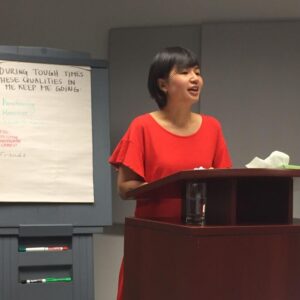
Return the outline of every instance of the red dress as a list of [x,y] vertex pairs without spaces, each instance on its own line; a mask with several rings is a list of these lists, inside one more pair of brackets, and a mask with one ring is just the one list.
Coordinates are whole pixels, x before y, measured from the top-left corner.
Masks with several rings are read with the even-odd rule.
[[[121,164],[129,168],[140,176],[147,182],[151,182],[182,170],[193,169],[197,167],[212,168],[227,168],[231,167],[231,162],[227,147],[222,133],[221,124],[213,117],[202,114],[202,123],[199,129],[194,134],[187,136],[179,136],[168,131],[158,124],[150,114],[144,114],[134,119],[114,151],[109,160],[110,163],[117,167]],[[135,217],[148,218],[164,217],[180,219],[181,213],[180,199],[167,199],[166,198],[153,201],[137,201],[135,213]],[[119,281],[118,300],[123,300],[123,264],[122,264],[119,277]]]

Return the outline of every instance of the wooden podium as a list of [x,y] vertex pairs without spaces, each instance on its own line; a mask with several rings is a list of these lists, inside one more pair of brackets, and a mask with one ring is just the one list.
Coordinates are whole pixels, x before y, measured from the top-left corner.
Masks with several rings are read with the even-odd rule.
[[132,218],[126,218],[125,235],[125,249],[124,264],[125,268],[124,287],[124,300],[195,300],[199,299],[226,300],[300,300],[300,285],[297,280],[300,276],[300,225],[292,217],[293,191],[293,177],[300,177],[300,170],[247,169],[216,169],[216,170],[182,171],[132,191],[131,196],[150,199],[144,201],[155,201],[156,195],[177,196],[183,195],[187,182],[207,182],[207,226],[192,226],[165,220],[151,220]]

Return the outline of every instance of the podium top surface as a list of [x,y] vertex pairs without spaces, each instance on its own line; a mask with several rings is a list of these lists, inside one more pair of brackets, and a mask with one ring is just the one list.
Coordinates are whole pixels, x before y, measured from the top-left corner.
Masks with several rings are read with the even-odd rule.
[[177,195],[179,194],[182,188],[183,184],[189,181],[208,181],[217,179],[262,178],[287,178],[300,177],[300,170],[282,169],[273,169],[253,168],[249,169],[245,168],[240,169],[214,169],[192,170],[186,170],[175,173],[163,178],[145,185],[128,192],[127,195],[130,198],[136,198],[136,199],[152,197],[159,194],[163,195],[167,189],[168,190],[172,189],[173,191],[171,194],[169,190],[167,193],[168,195],[172,194]]

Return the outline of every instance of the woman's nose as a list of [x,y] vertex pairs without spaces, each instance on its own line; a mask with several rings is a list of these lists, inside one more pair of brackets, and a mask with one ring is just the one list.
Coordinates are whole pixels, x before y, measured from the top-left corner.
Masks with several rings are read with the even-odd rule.
[[195,73],[196,72],[191,72],[191,75],[190,80],[193,82],[197,82],[201,79],[200,78],[199,74]]

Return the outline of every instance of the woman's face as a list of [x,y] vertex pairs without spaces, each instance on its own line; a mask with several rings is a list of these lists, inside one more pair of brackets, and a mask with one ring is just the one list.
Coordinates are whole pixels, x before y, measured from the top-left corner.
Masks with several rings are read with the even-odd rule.
[[179,69],[176,67],[173,68],[170,73],[168,79],[160,81],[160,88],[166,93],[167,97],[167,101],[182,101],[187,102],[192,104],[198,101],[203,84],[203,79],[200,74],[200,70],[198,66],[194,66],[194,67]]

